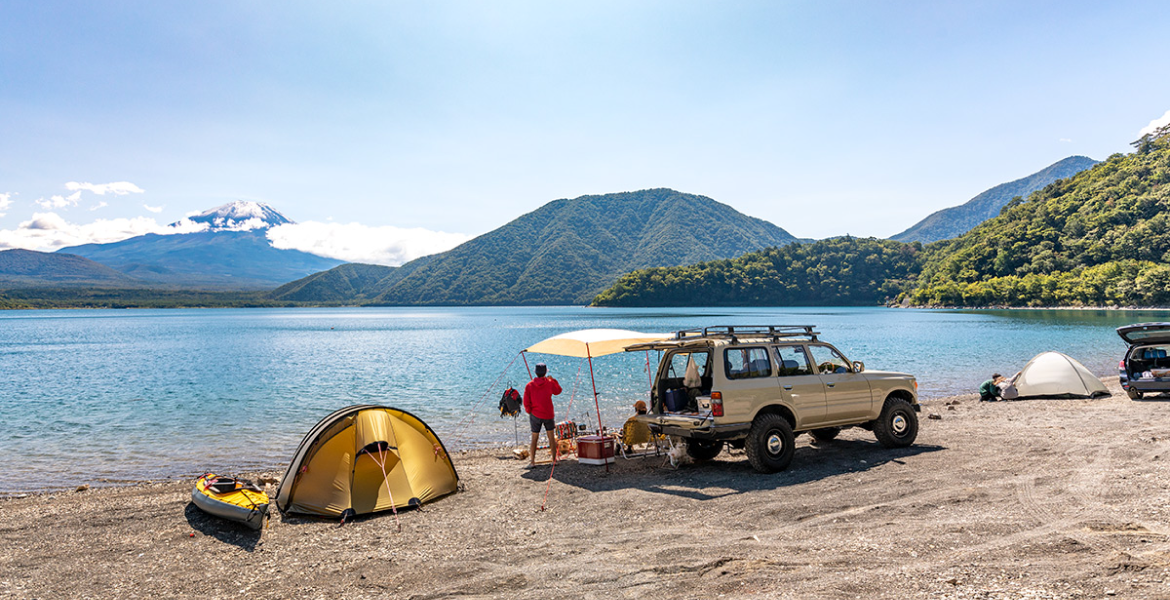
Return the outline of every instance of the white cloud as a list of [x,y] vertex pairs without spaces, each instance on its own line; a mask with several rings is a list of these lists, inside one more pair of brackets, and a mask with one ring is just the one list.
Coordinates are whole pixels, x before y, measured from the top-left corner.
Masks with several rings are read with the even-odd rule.
[[1165,114],[1158,118],[1153,120],[1137,134],[1139,138],[1148,134],[1154,133],[1157,129],[1170,123],[1170,109]]
[[145,204],[142,206],[147,210],[153,213],[161,213],[163,209],[163,207],[155,207]]
[[99,203],[89,208],[90,211],[95,211],[102,208],[109,206],[108,202],[103,201],[99,201]]
[[[14,195],[11,193],[0,193],[0,211],[6,211],[12,204],[11,196]],[[7,214],[4,212],[0,212],[0,217],[3,217]]]
[[66,183],[66,188],[71,191],[87,190],[99,195],[104,195],[108,193],[116,195],[126,195],[132,193],[145,193],[142,189],[130,182],[123,181],[100,184],[70,182]]
[[1069,138],[1060,138],[1059,141],[1063,143],[1071,143],[1073,140]]
[[80,199],[81,192],[79,191],[67,196],[54,195],[48,200],[41,198],[35,201],[35,203],[47,209],[65,208],[77,205]]
[[190,233],[206,229],[207,225],[195,223],[185,219],[171,226],[158,224],[153,218],[146,217],[109,219],[100,219],[88,224],[70,223],[56,213],[34,213],[30,220],[20,223],[16,229],[0,231],[0,250],[16,248],[45,251],[53,251],[63,247],[91,243],[109,243],[149,233],[164,234]]
[[336,223],[307,222],[281,225],[269,229],[267,235],[275,248],[282,249],[294,249],[346,261],[397,266],[419,257],[445,251],[471,238],[465,234],[438,232],[420,228],[400,228],[391,226],[371,227],[356,223],[342,224]]
[[268,227],[269,224],[262,219],[257,217],[247,219],[239,220],[218,218],[214,220],[212,224],[208,224],[216,231],[248,231]]

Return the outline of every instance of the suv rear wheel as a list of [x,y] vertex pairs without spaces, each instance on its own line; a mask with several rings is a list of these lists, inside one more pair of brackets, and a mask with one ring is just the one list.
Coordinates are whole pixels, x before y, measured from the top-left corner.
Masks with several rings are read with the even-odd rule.
[[1130,388],[1127,392],[1128,397],[1132,400],[1140,400],[1143,396],[1143,392]]
[[687,452],[690,457],[698,462],[710,460],[716,457],[723,449],[723,441],[712,441],[689,439],[687,442]]
[[750,463],[757,471],[765,473],[775,473],[787,468],[792,459],[795,445],[793,433],[790,424],[781,416],[771,412],[756,416],[746,440],[746,452]]
[[890,397],[886,401],[879,417],[874,423],[873,431],[878,441],[886,448],[897,448],[909,446],[915,441],[918,430],[918,420],[913,408],[909,402],[902,398],[896,397]]

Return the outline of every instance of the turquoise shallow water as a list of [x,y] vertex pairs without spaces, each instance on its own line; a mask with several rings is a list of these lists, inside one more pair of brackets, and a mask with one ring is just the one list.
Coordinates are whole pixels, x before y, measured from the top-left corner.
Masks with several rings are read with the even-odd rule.
[[[288,460],[306,430],[334,409],[356,403],[386,404],[411,411],[429,423],[452,449],[513,441],[513,421],[499,419],[496,405],[504,384],[520,386],[528,379],[519,360],[488,393],[488,388],[520,350],[544,338],[575,329],[608,327],[657,332],[719,324],[813,324],[851,359],[865,361],[867,368],[903,371],[918,375],[923,398],[973,391],[993,370],[1011,374],[1038,352],[1057,349],[1076,357],[1098,375],[1113,375],[1124,346],[1113,330],[1124,323],[1170,319],[1170,313],[1150,311],[925,311],[872,308],[603,309],[543,308],[389,308],[0,311],[0,493],[106,482],[280,466]],[[644,354],[624,354],[595,359],[603,420],[618,425],[648,388]],[[593,410],[590,397],[579,394],[568,407],[581,361],[557,357],[529,357],[547,362],[566,390],[557,403],[558,413],[583,421]],[[588,369],[583,368],[579,390],[588,386]]]

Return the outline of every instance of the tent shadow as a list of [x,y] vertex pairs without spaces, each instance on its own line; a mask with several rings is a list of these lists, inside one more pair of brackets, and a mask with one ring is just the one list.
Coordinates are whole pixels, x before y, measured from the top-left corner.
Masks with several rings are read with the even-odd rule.
[[[290,525],[295,526],[310,524],[325,524],[337,527],[347,527],[353,524],[358,524],[381,519],[389,519],[392,526],[394,522],[394,513],[388,508],[371,513],[366,513],[348,517],[343,525],[338,517],[307,515],[297,513],[291,514],[280,513],[280,526]],[[398,507],[398,514],[400,518],[405,518],[409,514],[415,512],[424,512],[426,508],[411,507]],[[442,497],[431,501],[425,506],[429,506],[446,498]]]
[[[904,464],[901,459],[946,449],[942,446],[918,444],[903,449],[885,449],[875,441],[840,439],[825,443],[798,446],[789,470],[774,474],[761,474],[753,469],[742,451],[724,451],[713,460],[684,466],[676,470],[664,464],[664,458],[649,457],[630,460],[619,459],[611,465],[608,473],[600,466],[583,465],[572,461],[559,463],[552,475],[557,482],[593,492],[633,489],[700,500],[708,500],[757,491],[779,489],[850,473],[864,472],[887,463]],[[549,469],[537,467],[522,474],[522,478],[542,482],[549,478]]]
[[189,525],[195,530],[209,537],[213,537],[221,542],[236,546],[248,552],[253,552],[261,540],[262,531],[253,529],[245,525],[229,521],[207,514],[197,507],[192,501],[185,506],[185,516]]

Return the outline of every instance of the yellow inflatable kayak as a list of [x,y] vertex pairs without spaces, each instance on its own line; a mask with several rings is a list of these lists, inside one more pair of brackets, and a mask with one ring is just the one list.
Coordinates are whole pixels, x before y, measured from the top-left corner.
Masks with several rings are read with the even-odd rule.
[[269,505],[269,498],[263,490],[251,482],[234,478],[207,473],[197,479],[192,494],[192,500],[198,508],[211,515],[245,524],[254,529],[260,529],[268,513]]

